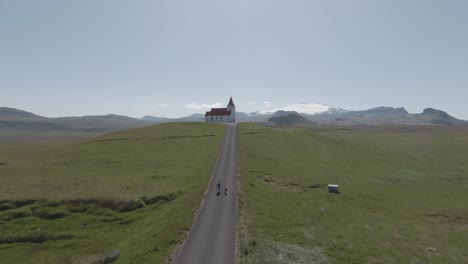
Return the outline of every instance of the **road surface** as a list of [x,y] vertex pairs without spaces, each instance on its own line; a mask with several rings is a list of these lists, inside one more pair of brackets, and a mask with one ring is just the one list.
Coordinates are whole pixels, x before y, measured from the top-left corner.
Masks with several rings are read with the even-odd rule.
[[[235,264],[235,240],[236,234],[235,227],[237,220],[237,130],[236,124],[228,124],[227,130],[223,146],[216,167],[214,175],[210,183],[206,197],[195,223],[183,247],[176,260],[177,264]],[[217,182],[219,178],[221,185],[221,193],[217,196]],[[223,189],[228,188],[227,194]]]

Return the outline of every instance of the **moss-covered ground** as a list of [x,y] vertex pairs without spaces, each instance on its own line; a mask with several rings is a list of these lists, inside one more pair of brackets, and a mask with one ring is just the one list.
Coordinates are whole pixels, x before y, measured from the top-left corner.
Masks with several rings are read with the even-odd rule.
[[175,248],[186,236],[186,232],[192,225],[194,214],[198,208],[209,180],[224,136],[225,126],[218,124],[192,123],[171,123],[114,133],[75,143],[10,143],[0,143],[0,263],[90,263],[115,261],[115,263],[164,263]]
[[[239,155],[241,191],[240,202],[241,214],[240,257],[242,263],[451,263],[468,263],[468,128],[418,127],[384,127],[318,128],[272,128],[251,124],[241,124],[239,131],[240,144]],[[328,193],[327,184],[339,184],[341,194]]]

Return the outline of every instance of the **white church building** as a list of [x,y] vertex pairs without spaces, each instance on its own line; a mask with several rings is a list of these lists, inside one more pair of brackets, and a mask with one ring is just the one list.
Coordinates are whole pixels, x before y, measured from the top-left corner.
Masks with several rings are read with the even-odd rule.
[[218,122],[235,123],[236,118],[236,114],[235,105],[233,102],[232,97],[231,97],[228,104],[226,108],[212,108],[211,111],[206,112],[205,117],[205,121],[208,122]]

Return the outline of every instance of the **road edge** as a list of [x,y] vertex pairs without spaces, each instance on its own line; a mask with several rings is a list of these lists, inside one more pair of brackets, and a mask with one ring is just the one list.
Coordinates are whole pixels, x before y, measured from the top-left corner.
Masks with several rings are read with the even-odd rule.
[[241,213],[241,206],[239,202],[241,198],[240,174],[239,165],[239,158],[240,140],[239,125],[236,125],[236,154],[237,158],[236,167],[237,173],[236,177],[237,185],[237,194],[236,201],[237,215],[235,233],[235,255],[234,253],[235,258],[234,263],[239,264],[240,264],[240,233],[242,228]]

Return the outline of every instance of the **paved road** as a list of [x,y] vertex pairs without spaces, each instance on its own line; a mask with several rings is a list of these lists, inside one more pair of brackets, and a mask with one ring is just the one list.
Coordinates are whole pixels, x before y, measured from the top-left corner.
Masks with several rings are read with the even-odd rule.
[[[237,134],[237,128],[236,124],[228,124],[228,127],[224,142],[218,162],[216,166],[215,173],[210,184],[208,192],[197,219],[182,250],[177,257],[176,264],[230,264],[235,262],[235,227],[237,220]],[[216,185],[219,178],[221,185],[221,192],[218,196],[216,193]],[[226,187],[228,190],[226,195],[224,191]]]

